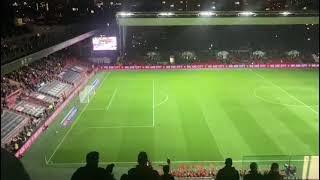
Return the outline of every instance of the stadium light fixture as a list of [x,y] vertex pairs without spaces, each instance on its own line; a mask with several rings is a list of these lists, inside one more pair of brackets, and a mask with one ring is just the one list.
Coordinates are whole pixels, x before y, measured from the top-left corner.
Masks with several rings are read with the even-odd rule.
[[216,15],[216,13],[208,11],[203,11],[205,12],[201,12],[197,15],[202,16],[211,16]]
[[157,15],[162,16],[173,16],[175,14],[171,12],[162,12]]
[[243,11],[245,12],[241,12],[237,15],[245,16],[249,16],[256,15],[254,12],[248,11]]
[[285,11],[283,12],[282,12],[279,14],[286,16],[291,14],[291,12]]
[[119,12],[118,15],[121,16],[126,17],[134,15],[133,13],[129,12]]

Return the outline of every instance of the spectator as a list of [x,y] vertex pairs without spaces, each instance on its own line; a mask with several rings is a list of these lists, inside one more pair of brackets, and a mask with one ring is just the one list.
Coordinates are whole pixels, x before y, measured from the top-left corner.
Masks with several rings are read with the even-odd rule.
[[114,175],[112,173],[113,169],[115,165],[113,164],[109,164],[109,166],[108,164],[106,168],[107,180],[115,180]]
[[163,165],[163,170],[164,174],[161,176],[161,180],[174,180],[174,177],[170,174],[169,173],[170,169],[169,165],[165,165],[164,167]]
[[78,168],[74,173],[72,176],[71,180],[106,180],[107,178],[105,169],[101,168],[98,167],[99,157],[99,153],[97,152],[91,152],[87,154],[86,159],[86,166]]
[[121,180],[128,180],[128,175],[127,174],[123,174],[120,179]]
[[233,167],[232,166],[232,160],[231,158],[227,158],[225,161],[225,167],[219,170],[217,175],[216,180],[240,180],[240,177],[238,171]]
[[138,164],[136,167],[129,170],[128,173],[129,180],[159,180],[160,178],[160,177],[157,171],[153,170],[149,162],[146,152],[140,152],[138,156]]
[[16,157],[5,150],[1,148],[1,179],[4,180],[30,180],[30,178],[23,165]]
[[247,174],[245,175],[243,180],[262,180],[263,176],[258,172],[258,168],[257,163],[253,162],[250,165],[250,169],[249,174]]
[[283,176],[279,173],[279,164],[277,163],[272,163],[271,168],[268,174],[266,174],[264,179],[269,180],[283,180]]

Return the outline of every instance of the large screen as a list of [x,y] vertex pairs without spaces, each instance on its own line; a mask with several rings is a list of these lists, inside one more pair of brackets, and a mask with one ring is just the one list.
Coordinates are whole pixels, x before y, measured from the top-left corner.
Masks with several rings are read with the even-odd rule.
[[97,51],[104,50],[117,50],[117,41],[116,37],[106,37],[100,36],[102,37],[93,37],[92,40],[93,46],[93,50]]

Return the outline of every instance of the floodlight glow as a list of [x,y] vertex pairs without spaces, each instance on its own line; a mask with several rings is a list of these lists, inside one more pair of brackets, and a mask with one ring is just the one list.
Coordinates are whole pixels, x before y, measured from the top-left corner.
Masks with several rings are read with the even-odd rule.
[[175,14],[171,12],[170,12],[162,12],[157,15],[162,16],[171,16]]
[[283,15],[286,16],[291,14],[291,13],[287,11],[279,13]]
[[245,12],[240,12],[239,15],[246,16],[256,15],[255,14],[255,13],[248,11],[243,11]]
[[216,13],[208,11],[203,11],[205,12],[200,12],[199,15],[202,16],[211,16],[216,15]]
[[118,12],[119,16],[131,16],[135,14],[128,12],[119,12],[119,14]]

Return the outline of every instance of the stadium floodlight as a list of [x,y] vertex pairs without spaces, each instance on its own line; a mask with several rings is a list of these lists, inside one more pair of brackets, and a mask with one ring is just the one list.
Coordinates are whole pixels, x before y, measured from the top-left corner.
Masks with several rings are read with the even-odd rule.
[[254,12],[248,11],[243,11],[245,12],[241,12],[237,15],[245,16],[249,16],[256,15]]
[[173,16],[175,14],[171,12],[162,12],[157,15],[162,16]]
[[202,16],[211,16],[216,15],[216,13],[208,11],[205,11],[201,12],[197,15]]
[[119,12],[118,15],[121,16],[126,17],[135,15],[133,13],[129,12]]
[[291,14],[291,12],[285,11],[283,12],[282,12],[279,14],[286,16]]

